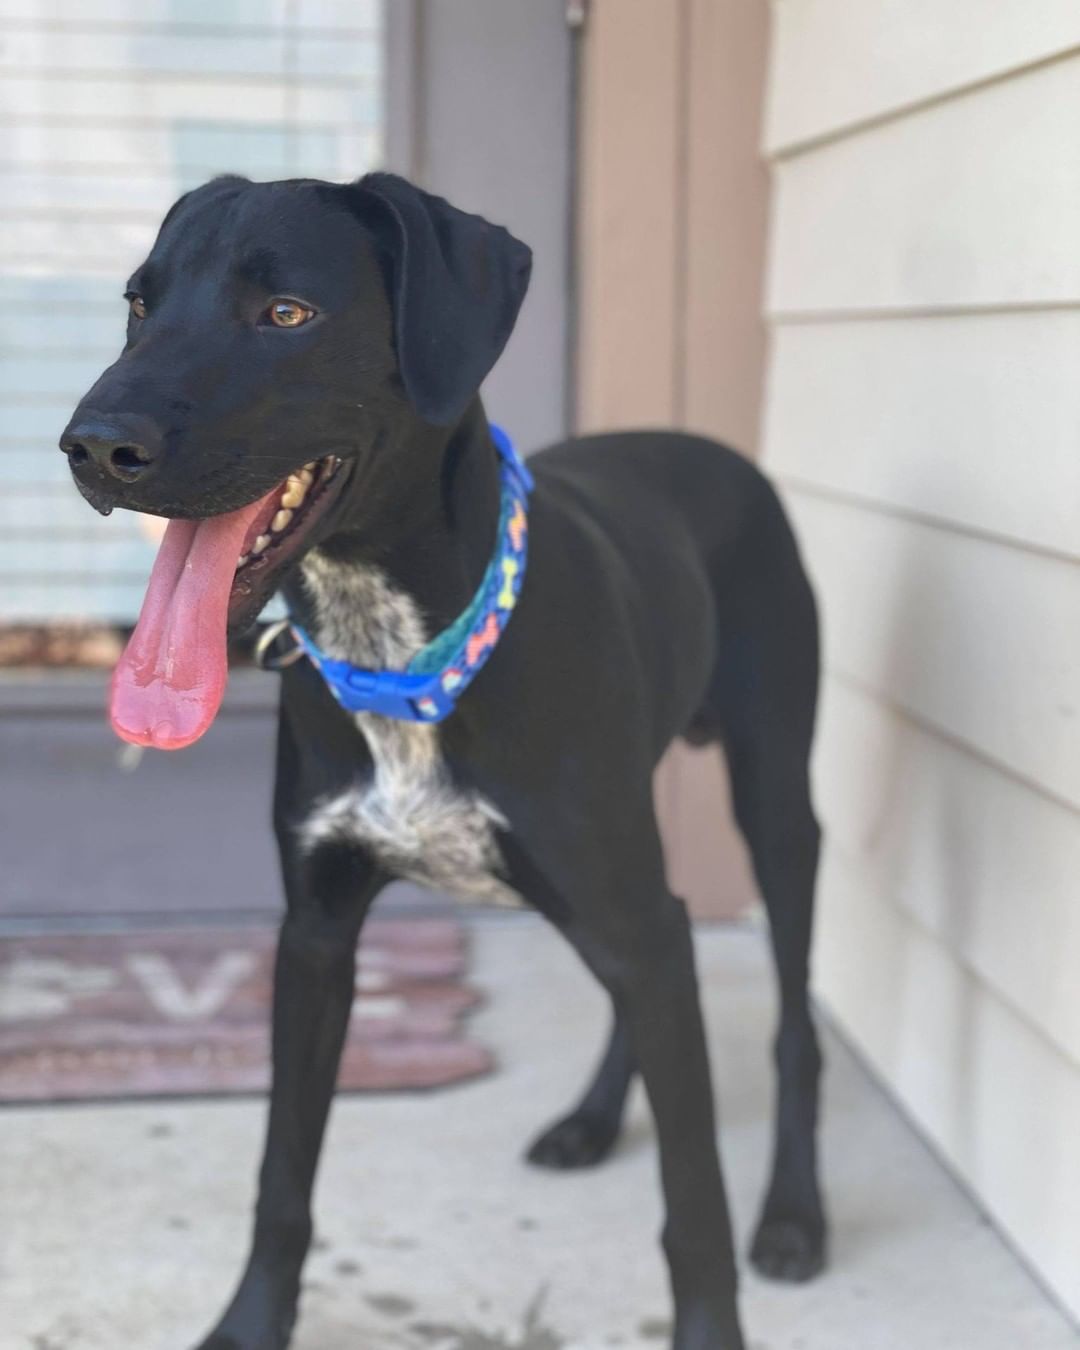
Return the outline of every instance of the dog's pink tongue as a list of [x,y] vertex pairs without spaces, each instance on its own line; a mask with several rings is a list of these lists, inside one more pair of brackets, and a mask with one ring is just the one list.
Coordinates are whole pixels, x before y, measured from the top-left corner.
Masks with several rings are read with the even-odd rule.
[[251,526],[266,508],[267,497],[237,511],[200,521],[171,520],[160,546],[136,628],[114,672],[110,697],[110,719],[115,732],[127,742],[168,750],[181,749],[198,739],[210,726],[222,702],[227,676],[226,612],[237,563]]

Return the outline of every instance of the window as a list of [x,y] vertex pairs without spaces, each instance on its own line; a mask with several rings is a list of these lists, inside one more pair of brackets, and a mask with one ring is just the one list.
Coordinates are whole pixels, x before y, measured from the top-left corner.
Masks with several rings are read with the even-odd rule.
[[380,0],[0,0],[0,314],[0,454],[5,490],[0,500],[0,619],[30,621],[72,617],[130,623],[137,615],[155,545],[148,521],[122,512],[98,519],[75,492],[56,441],[76,401],[121,347],[124,324],[123,282],[150,245],[164,212],[180,193],[215,174],[232,170],[257,179],[310,175],[348,181],[375,166],[380,153]]

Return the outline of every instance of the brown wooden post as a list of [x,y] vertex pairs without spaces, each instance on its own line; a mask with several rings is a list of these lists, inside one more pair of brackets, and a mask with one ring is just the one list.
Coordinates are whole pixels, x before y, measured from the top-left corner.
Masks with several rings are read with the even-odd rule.
[[[763,0],[591,0],[583,36],[579,162],[579,313],[578,426],[583,431],[628,426],[684,426],[726,439],[747,453],[755,454],[765,357],[761,305],[768,185],[759,151],[768,15]],[[675,746],[658,769],[656,789],[671,883],[701,917],[731,916],[755,896],[744,849],[731,821],[721,756]]]

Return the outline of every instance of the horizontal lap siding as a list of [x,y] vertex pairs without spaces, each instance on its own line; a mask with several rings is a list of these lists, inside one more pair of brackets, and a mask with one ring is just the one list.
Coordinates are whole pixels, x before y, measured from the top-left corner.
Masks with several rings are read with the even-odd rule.
[[240,172],[257,179],[310,175],[345,180],[375,166],[379,148],[380,6],[370,0],[267,0],[184,0],[0,0],[0,306],[20,314],[19,328],[0,335],[0,459],[8,500],[0,512],[0,619],[34,621],[62,616],[129,622],[135,617],[154,547],[134,517],[121,513],[99,522],[75,493],[55,443],[75,402],[119,350],[124,336],[123,282],[151,244],[161,217],[177,195],[219,172]]
[[992,80],[1080,45],[1080,9],[1073,0],[1037,0],[1036,4],[991,0],[822,0],[772,0],[774,37],[766,136],[771,152],[786,152],[815,138],[836,133],[884,116],[896,116],[914,104],[943,97],[978,82]]
[[1080,810],[1080,570],[1074,562],[1009,548],[998,543],[791,491],[788,499],[810,568],[823,595],[825,664],[941,731],[976,748]]
[[1015,1014],[1029,1021],[1080,1069],[1080,1001],[1077,997],[1077,973],[1080,969],[1080,905],[1075,900],[1080,867],[1080,814],[920,722],[834,675],[826,679],[815,781],[819,807],[828,822],[830,839],[859,869],[869,889],[906,912],[1010,1004]]
[[788,483],[950,525],[1000,536],[1003,540],[1080,559],[1080,377],[1080,309],[1029,312],[778,325],[774,330],[767,438],[771,469]]
[[[890,1086],[934,1144],[1068,1308],[1080,1311],[1080,1226],[1076,1221],[1080,1191],[1080,1077],[1075,1062],[1065,1057],[990,987],[957,961],[949,946],[915,922],[833,848],[826,848],[822,873],[822,916],[815,956],[817,988],[855,1045]],[[1016,1346],[1025,1344],[1022,1328],[1015,1327]]]
[[1075,131],[1080,122],[1080,55],[829,144],[777,165],[769,305],[777,315],[1074,303],[1080,301],[1080,163]]
[[768,300],[771,346],[764,428],[765,464],[782,485],[822,604],[826,676],[814,779],[827,836],[815,978],[822,1000],[991,1212],[1073,1312],[1080,1313],[1080,1170],[1072,1143],[1080,1126],[1080,529],[1080,250],[1080,169],[1075,130],[1080,123],[1080,15],[1074,4],[995,5],[993,19],[976,2],[776,0],[767,142],[773,155],[774,195]]

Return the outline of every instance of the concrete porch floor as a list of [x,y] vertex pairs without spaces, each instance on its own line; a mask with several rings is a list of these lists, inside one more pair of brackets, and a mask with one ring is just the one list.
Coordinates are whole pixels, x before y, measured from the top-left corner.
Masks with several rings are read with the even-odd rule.
[[[606,1029],[604,1003],[569,951],[532,915],[476,919],[473,978],[489,997],[471,1032],[498,1050],[500,1072],[483,1082],[430,1095],[342,1099],[336,1106],[318,1192],[318,1245],[309,1265],[296,1350],[351,1350],[373,1343],[418,1350],[548,1350],[663,1345],[670,1311],[655,1236],[661,1220],[651,1123],[638,1091],[623,1144],[610,1164],[589,1175],[548,1175],[521,1164],[521,1147],[579,1091]],[[12,1110],[0,1113],[0,1345],[3,1350],[191,1350],[230,1291],[245,1247],[263,1103],[246,1101]],[[1066,1350],[1080,1338],[847,1052],[830,1036],[824,1135],[825,1175],[834,1228],[831,1270],[810,1287],[772,1287],[747,1272],[742,1286],[745,1319],[754,1350]],[[742,1246],[754,1217],[768,1161],[770,984],[761,935],[749,926],[701,931],[699,954],[721,1110],[723,1155]]]

